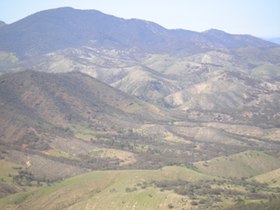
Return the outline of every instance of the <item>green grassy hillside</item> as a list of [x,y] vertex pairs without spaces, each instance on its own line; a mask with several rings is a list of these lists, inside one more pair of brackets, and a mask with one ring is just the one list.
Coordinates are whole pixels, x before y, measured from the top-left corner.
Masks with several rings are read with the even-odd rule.
[[268,183],[270,186],[275,187],[280,187],[280,168],[277,169],[272,171],[269,171],[269,172],[256,176],[251,179],[254,180],[258,182],[264,183]]
[[[44,209],[95,209],[118,209],[122,210],[127,209],[168,209],[168,204],[175,203],[172,205],[179,207],[181,198],[181,196],[169,191],[162,191],[152,186],[151,181],[156,180],[175,180],[180,179],[193,182],[203,180],[212,179],[210,176],[204,175],[186,168],[174,167],[166,167],[160,170],[145,170],[123,171],[102,171],[94,172],[74,177],[47,187],[37,190],[13,195],[0,200],[0,208],[3,209]],[[188,207],[190,205],[187,201],[184,206]]]
[[32,210],[43,209],[50,210],[57,209],[80,210],[84,209],[107,210],[115,209],[118,210],[138,210],[197,209],[223,209],[237,205],[241,202],[254,203],[267,202],[270,198],[277,197],[279,193],[275,190],[269,188],[265,185],[243,180],[237,180],[223,179],[203,174],[184,167],[171,166],[156,170],[133,170],[97,171],[84,174],[45,186],[39,189],[32,188],[27,191],[14,194],[0,199],[0,209],[27,209]]
[[204,173],[213,175],[221,177],[237,177],[235,178],[249,177],[264,173],[280,167],[280,163],[279,159],[277,159],[262,152],[254,151],[248,151],[244,152],[227,156],[215,158],[208,161],[202,161],[194,164],[196,168],[197,166],[197,170]]

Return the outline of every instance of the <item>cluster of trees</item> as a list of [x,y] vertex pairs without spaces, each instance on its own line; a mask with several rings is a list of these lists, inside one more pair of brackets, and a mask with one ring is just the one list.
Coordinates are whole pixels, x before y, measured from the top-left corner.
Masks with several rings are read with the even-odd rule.
[[[192,200],[191,203],[193,205],[198,205],[211,206],[215,205],[220,202],[224,199],[230,199],[238,203],[243,203],[244,200],[274,200],[280,196],[278,189],[273,189],[269,188],[267,184],[262,184],[252,181],[248,181],[240,179],[232,179],[228,180],[203,180],[196,182],[190,182],[182,180],[166,181],[168,180],[160,181],[154,181],[149,184],[158,188],[162,191],[166,190],[173,191],[180,195],[188,196]],[[238,186],[244,189],[243,191],[238,190]],[[227,188],[224,186],[229,186],[229,185],[234,187]]]
[[42,186],[42,185],[41,181],[35,178],[34,175],[26,170],[19,170],[18,174],[17,175],[13,175],[12,178],[13,179],[13,183],[23,186],[31,186],[35,185],[38,186]]

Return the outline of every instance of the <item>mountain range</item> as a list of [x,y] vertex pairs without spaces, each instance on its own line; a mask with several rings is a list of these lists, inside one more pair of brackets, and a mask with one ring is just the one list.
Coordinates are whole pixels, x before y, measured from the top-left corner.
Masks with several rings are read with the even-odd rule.
[[227,114],[229,118],[235,118],[252,124],[261,122],[265,124],[279,125],[279,117],[276,111],[279,106],[279,97],[280,63],[280,46],[249,35],[232,35],[225,32],[213,29],[201,33],[184,30],[169,30],[151,22],[134,19],[127,20],[109,15],[93,10],[82,11],[71,8],[60,8],[37,13],[12,24],[6,25],[0,29],[0,48],[2,52],[2,72],[24,68],[48,72],[60,72],[79,71],[87,74],[140,99],[167,108],[174,108],[194,113],[198,111],[205,114],[210,112],[215,115]]
[[[77,209],[92,205],[92,200],[102,198],[99,205],[111,209],[118,201],[121,209],[135,209],[137,203],[141,203],[142,195],[153,201],[141,209],[175,209],[197,207],[203,209],[222,209],[226,207],[246,207],[247,203],[240,202],[241,197],[250,202],[263,201],[276,201],[279,197],[279,178],[280,136],[280,45],[249,35],[236,35],[213,29],[202,32],[196,32],[182,29],[170,30],[152,22],[136,19],[123,19],[94,10],[79,10],[67,7],[48,10],[36,13],[11,24],[0,23],[0,181],[0,208],[22,208],[35,209],[45,203],[47,208],[54,209],[73,207]],[[50,208],[45,196],[52,196],[56,198]],[[200,185],[211,191],[203,194]],[[90,180],[90,188],[80,180]],[[56,196],[72,193],[78,193],[72,196]],[[80,174],[84,175],[62,181]],[[13,193],[15,197],[5,197]]]
[[92,10],[83,11],[70,8],[60,8],[56,9],[40,12],[8,25],[0,29],[0,50],[5,51],[13,52],[20,56],[33,56],[67,48],[77,47],[86,45],[87,46],[115,49],[133,49],[151,53],[161,52],[162,53],[194,52],[202,52],[210,49],[229,50],[247,46],[268,48],[276,45],[256,38],[248,35],[232,35],[216,30],[211,30],[201,33],[184,30],[168,30],[161,26],[151,22],[135,19],[127,20],[104,14],[98,11]]

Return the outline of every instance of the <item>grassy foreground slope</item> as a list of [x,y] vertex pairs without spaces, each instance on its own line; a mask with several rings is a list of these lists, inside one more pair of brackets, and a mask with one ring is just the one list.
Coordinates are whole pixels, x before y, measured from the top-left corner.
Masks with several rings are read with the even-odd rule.
[[204,175],[186,168],[176,167],[166,167],[160,170],[143,170],[121,171],[99,171],[85,174],[68,179],[56,184],[33,191],[17,194],[0,199],[0,209],[75,209],[135,209],[170,209],[171,203],[174,209],[188,208],[192,205],[186,200],[182,201],[182,196],[170,191],[162,191],[151,184],[152,180],[184,180],[190,182],[195,182],[201,180],[211,180],[211,176]]
[[240,204],[265,204],[265,207],[271,199],[278,199],[280,196],[279,192],[280,188],[270,188],[266,185],[253,181],[238,179],[224,179],[200,173],[185,167],[173,166],[169,166],[156,170],[125,170],[103,171],[97,171],[84,174],[57,182],[48,186],[44,186],[40,188],[32,188],[28,189],[24,192],[17,193],[0,199],[0,209],[8,210],[36,210],[40,209],[49,210],[56,210],[60,209],[75,210],[87,209],[98,210],[132,210],[181,209],[225,209],[238,206]]
[[256,151],[247,151],[236,154],[215,158],[208,161],[202,161],[195,164],[198,170],[203,173],[221,177],[233,177],[237,178],[248,177],[254,176],[260,174],[276,169],[280,167],[280,162],[278,159],[268,155],[262,152]]

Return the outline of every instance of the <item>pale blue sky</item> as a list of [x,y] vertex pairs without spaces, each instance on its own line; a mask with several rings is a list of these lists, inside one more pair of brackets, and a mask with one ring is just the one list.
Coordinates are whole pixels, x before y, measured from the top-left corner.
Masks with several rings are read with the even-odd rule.
[[34,13],[38,11],[65,6],[69,6],[79,9],[96,9],[105,13],[114,15],[119,17],[130,18],[138,18],[153,21],[169,29],[180,28],[197,31],[203,31],[212,28],[220,29],[230,33],[241,34],[251,34],[257,36],[266,38],[275,37],[280,37],[280,0],[0,0],[0,19],[8,23],[14,22],[26,16]]

